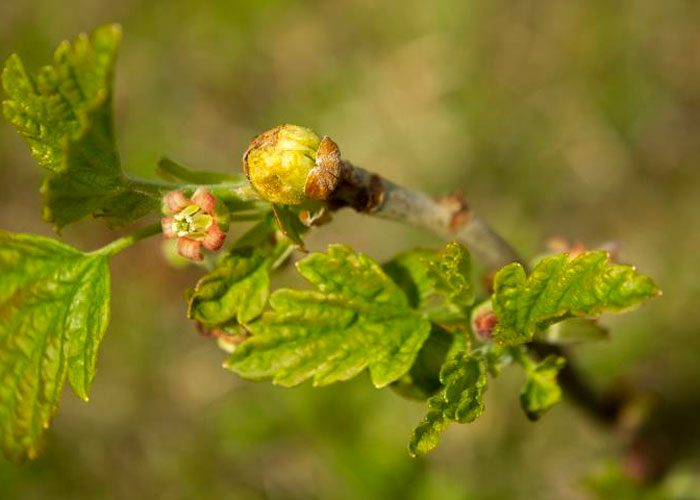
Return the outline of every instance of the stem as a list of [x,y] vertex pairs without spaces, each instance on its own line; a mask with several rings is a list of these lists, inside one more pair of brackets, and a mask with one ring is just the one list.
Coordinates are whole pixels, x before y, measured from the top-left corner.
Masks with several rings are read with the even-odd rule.
[[136,243],[141,240],[157,234],[161,232],[161,223],[157,223],[139,229],[130,234],[117,239],[106,245],[92,252],[91,255],[97,255],[111,257]]
[[233,198],[237,201],[258,201],[260,198],[250,184],[246,181],[229,181],[212,184],[195,184],[189,183],[185,184],[159,180],[146,179],[135,177],[131,177],[127,179],[126,184],[129,190],[137,192],[155,199],[160,199],[167,192],[179,189],[193,191],[199,188],[204,188],[208,190],[223,201]]
[[343,160],[343,178],[329,201],[336,209],[347,205],[358,211],[382,218],[397,221],[428,230],[443,238],[456,240],[466,245],[487,267],[490,271],[494,271],[511,262],[526,263],[507,242],[469,207],[461,196],[455,195],[436,200],[423,193],[405,188]]

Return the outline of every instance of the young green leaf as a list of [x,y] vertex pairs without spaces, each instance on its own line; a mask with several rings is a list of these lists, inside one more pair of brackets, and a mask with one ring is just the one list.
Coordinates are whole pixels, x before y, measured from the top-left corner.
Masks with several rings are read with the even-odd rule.
[[250,247],[235,250],[222,259],[218,267],[200,279],[189,297],[187,316],[207,326],[222,325],[231,322],[246,323],[261,314],[267,302],[270,282],[269,270],[272,256],[267,252],[262,252]]
[[428,411],[425,417],[414,430],[409,446],[409,451],[412,456],[424,456],[438,445],[441,434],[451,422],[468,423],[473,421],[483,413],[484,409],[483,396],[487,386],[487,367],[485,362],[479,355],[463,352],[450,359],[443,367],[439,376],[444,388],[440,392],[428,400]]
[[110,279],[107,256],[87,254],[53,240],[36,236],[0,232],[0,379],[0,446],[7,457],[15,461],[37,457],[41,436],[55,414],[66,376],[77,396],[86,400],[94,376],[97,351],[108,323]]
[[241,237],[220,261],[215,269],[201,278],[193,290],[189,291],[188,304],[188,317],[208,327],[222,326],[234,323],[247,323],[260,315],[265,307],[269,295],[270,271],[288,257],[292,242],[285,238],[277,241],[275,225],[270,214]]
[[431,263],[428,276],[433,282],[436,290],[444,294],[450,302],[454,304],[464,311],[468,310],[473,303],[475,295],[475,291],[471,281],[472,268],[470,255],[465,247],[456,242],[451,242],[441,251],[437,260]]
[[413,307],[426,313],[432,321],[445,326],[457,323],[463,323],[468,316],[467,312],[473,301],[474,293],[471,283],[471,265],[469,255],[464,247],[456,243],[450,243],[441,251],[418,249],[403,253],[383,265],[384,270],[404,291]]
[[558,373],[566,365],[566,360],[562,357],[551,355],[537,363],[527,358],[522,358],[528,354],[522,354],[521,360],[526,372],[527,379],[520,395],[521,406],[528,418],[533,421],[537,420],[561,400],[562,391],[557,382]]
[[120,28],[114,24],[96,29],[90,36],[81,35],[73,43],[63,42],[55,52],[53,64],[42,68],[34,78],[29,76],[17,55],[10,56],[1,77],[8,99],[3,102],[4,115],[26,140],[35,159],[47,172],[41,190],[44,197],[44,219],[54,224],[57,230],[90,214],[103,218],[111,225],[124,225],[158,207],[157,194],[148,195],[134,189],[135,183],[127,179],[121,168],[114,137],[112,110],[112,85],[115,56],[121,37]]
[[249,379],[272,379],[274,383],[290,387],[311,378],[317,387],[352,378],[368,367],[375,387],[382,387],[398,379],[410,369],[430,330],[430,322],[421,314],[411,308],[405,295],[372,259],[343,245],[331,245],[327,253],[312,254],[297,264],[300,274],[318,289],[313,291],[284,289],[276,291],[270,298],[272,310],[250,325],[252,336],[235,349],[225,366]]
[[494,329],[494,339],[505,345],[515,345],[530,341],[535,333],[545,329],[553,323],[572,317],[595,317],[604,312],[619,312],[637,306],[643,301],[658,294],[659,290],[649,276],[638,274],[632,266],[609,263],[607,251],[589,251],[572,258],[567,254],[554,255],[540,261],[528,276],[520,264],[514,262],[501,269],[495,276],[492,303],[499,322]]

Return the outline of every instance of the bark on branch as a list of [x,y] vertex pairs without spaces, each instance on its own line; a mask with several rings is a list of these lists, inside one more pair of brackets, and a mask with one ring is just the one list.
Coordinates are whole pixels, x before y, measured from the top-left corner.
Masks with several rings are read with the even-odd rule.
[[455,240],[465,244],[490,271],[494,271],[509,263],[522,260],[510,245],[468,206],[463,197],[459,195],[452,195],[439,199],[434,199],[423,193],[405,188],[343,160],[340,181],[337,187],[327,200],[333,208],[350,207],[361,213],[365,213],[378,217],[404,223],[427,230],[445,239]]

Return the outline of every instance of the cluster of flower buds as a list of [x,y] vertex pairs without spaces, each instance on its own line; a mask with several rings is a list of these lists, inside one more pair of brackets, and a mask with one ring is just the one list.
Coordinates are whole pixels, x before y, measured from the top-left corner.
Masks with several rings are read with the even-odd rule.
[[167,239],[177,238],[177,248],[180,255],[195,262],[203,260],[202,247],[215,251],[221,248],[225,240],[228,227],[228,213],[217,201],[215,197],[207,190],[203,188],[198,188],[191,197],[187,197],[183,191],[177,190],[167,193],[163,199],[163,205],[162,209],[165,216],[161,219],[163,233]]

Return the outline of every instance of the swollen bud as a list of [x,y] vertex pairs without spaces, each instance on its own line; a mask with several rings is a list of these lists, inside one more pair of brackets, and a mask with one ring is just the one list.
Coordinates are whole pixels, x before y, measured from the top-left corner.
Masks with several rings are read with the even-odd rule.
[[327,200],[341,180],[342,165],[338,146],[328,137],[321,139],[310,129],[294,125],[284,124],[262,133],[253,139],[243,158],[244,171],[252,185],[261,197],[272,203],[287,205],[296,205],[308,200]]
[[492,308],[491,300],[486,300],[472,309],[471,316],[471,328],[477,339],[483,342],[488,342],[492,340],[493,331],[498,323],[498,320]]

